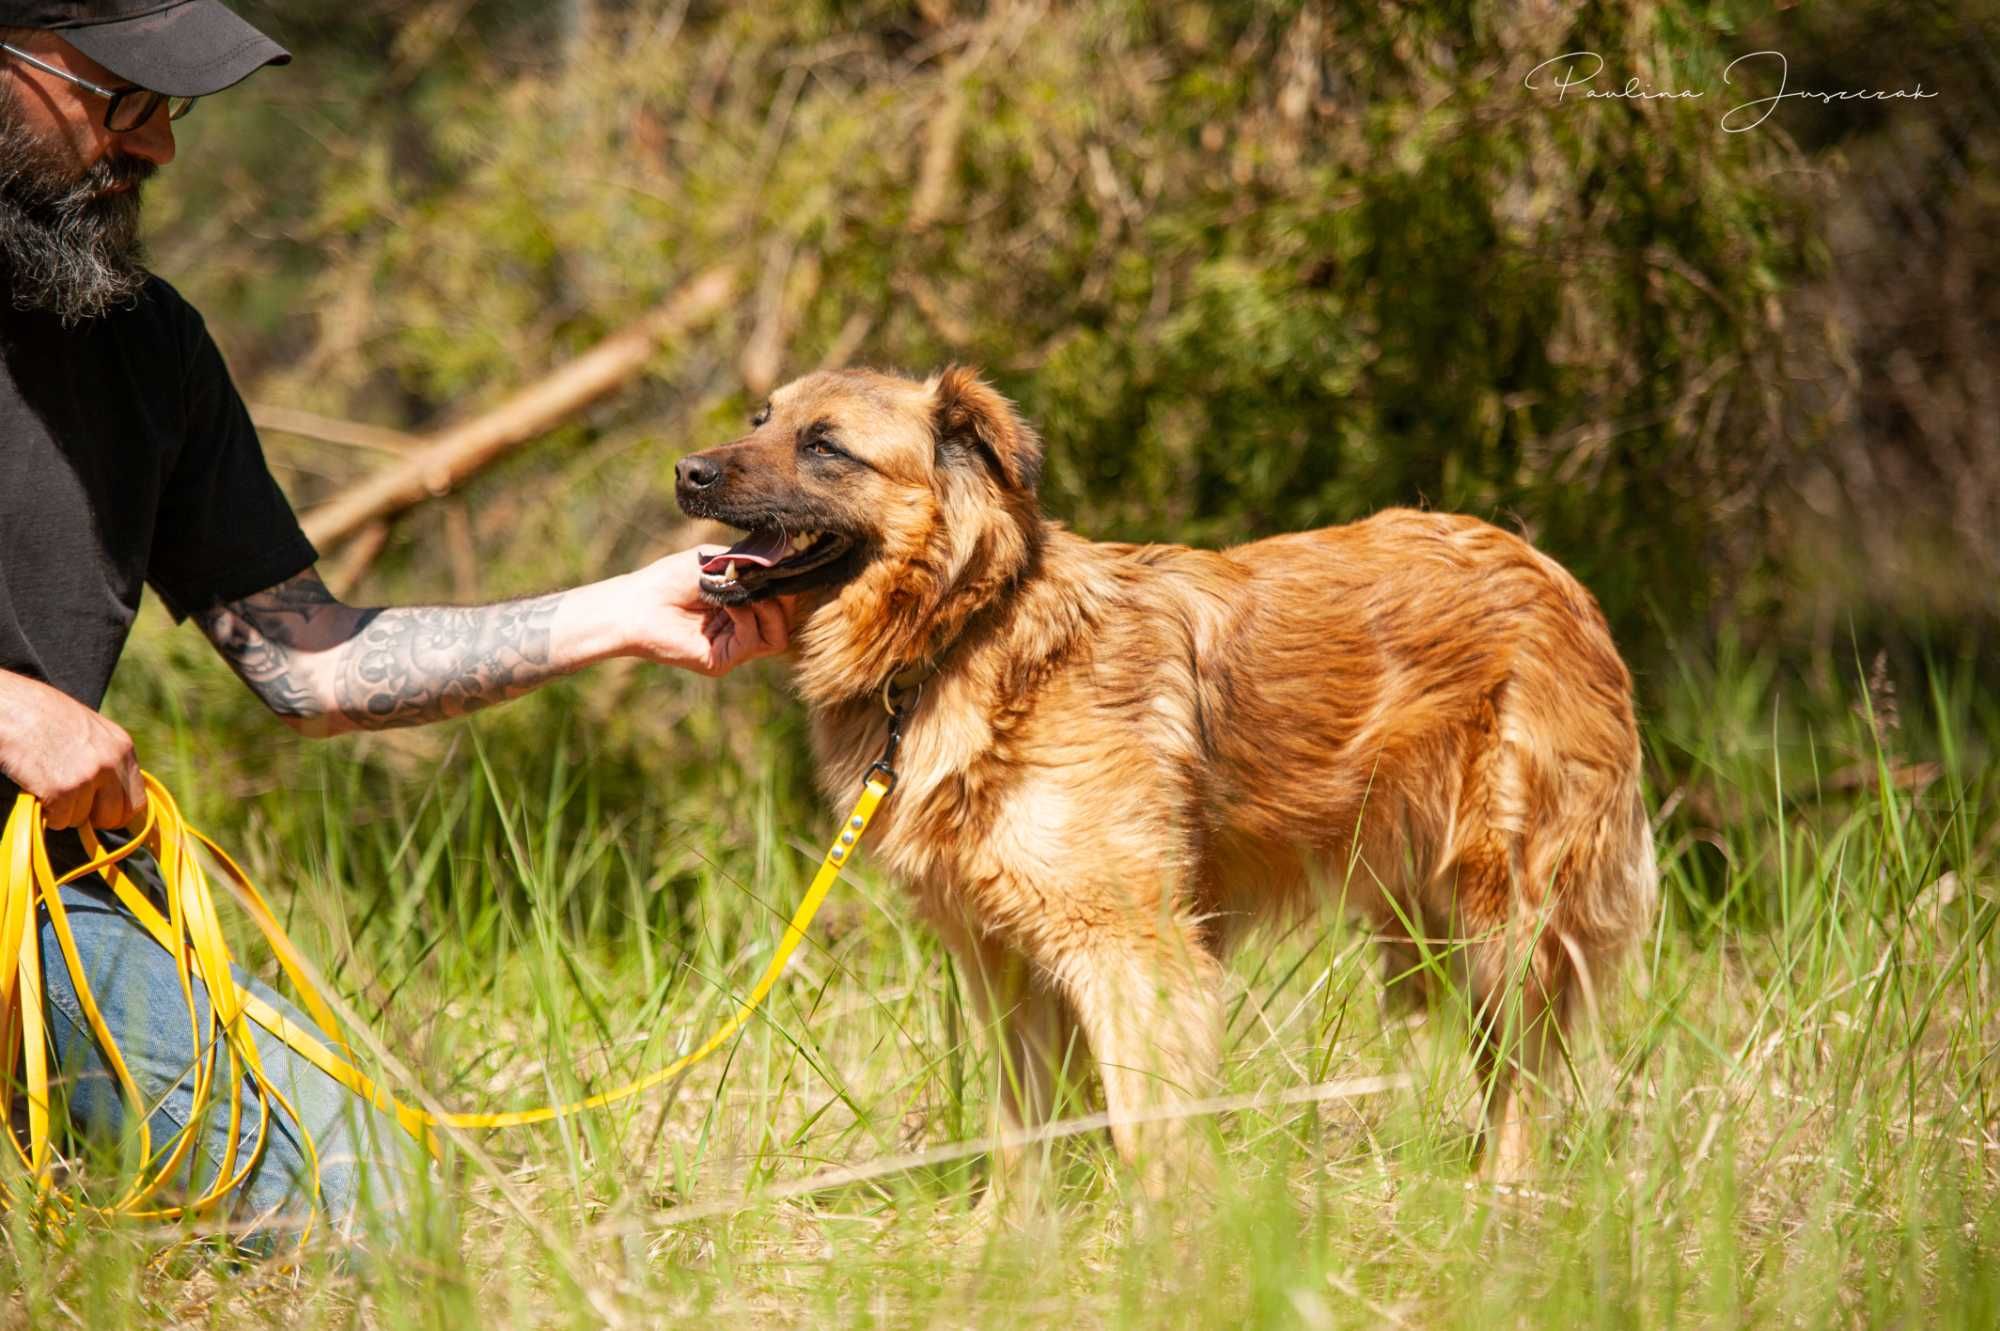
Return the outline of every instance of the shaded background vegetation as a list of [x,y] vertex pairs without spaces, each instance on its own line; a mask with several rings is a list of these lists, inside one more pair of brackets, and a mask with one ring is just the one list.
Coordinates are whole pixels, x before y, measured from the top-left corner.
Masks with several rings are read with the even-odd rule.
[[[458,418],[561,362],[720,259],[742,262],[741,296],[727,318],[661,353],[643,383],[469,491],[463,504],[480,594],[522,590],[510,560],[586,533],[578,572],[630,563],[674,531],[667,470],[678,453],[727,437],[770,384],[833,358],[923,370],[957,358],[985,367],[1049,435],[1048,508],[1094,536],[1225,543],[1413,502],[1466,510],[1521,527],[1583,575],[1641,661],[1671,638],[1730,630],[1845,649],[1849,618],[1892,640],[1990,635],[2000,563],[2000,447],[1995,422],[1996,55],[1983,7],[1868,5],[1778,12],[1725,4],[1390,6],[1237,3],[1055,7],[922,4],[290,0],[242,7],[293,46],[297,62],[201,106],[165,186],[157,260],[205,309],[252,398],[412,430]],[[1765,47],[1788,53],[1792,88],[1924,88],[1933,100],[1787,104],[1755,131],[1721,133],[1724,109],[1777,88],[1767,61],[1725,86],[1727,61]],[[1703,88],[1702,100],[1578,101],[1521,86],[1538,61],[1571,49],[1604,55],[1596,87]],[[291,493],[306,506],[381,459],[274,435]],[[401,524],[382,585],[445,571],[445,508]]]

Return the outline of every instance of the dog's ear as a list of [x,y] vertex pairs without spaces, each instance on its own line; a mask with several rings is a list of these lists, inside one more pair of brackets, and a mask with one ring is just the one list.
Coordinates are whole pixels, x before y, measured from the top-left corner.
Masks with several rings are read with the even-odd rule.
[[1035,431],[1018,414],[1010,402],[978,377],[974,369],[953,365],[937,378],[934,390],[934,425],[940,462],[948,462],[974,455],[1008,488],[1032,494],[1038,485],[1042,460],[1042,445]]

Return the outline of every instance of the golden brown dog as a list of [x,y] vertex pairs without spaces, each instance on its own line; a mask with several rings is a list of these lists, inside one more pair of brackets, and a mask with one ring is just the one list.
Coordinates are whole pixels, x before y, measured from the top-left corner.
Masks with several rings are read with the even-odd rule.
[[1208,1090],[1219,1066],[1224,950],[1252,922],[1335,898],[1388,940],[1390,975],[1422,977],[1421,946],[1473,1003],[1476,1054],[1488,1081],[1488,1168],[1518,1173],[1531,1146],[1526,1103],[1589,986],[1648,924],[1657,894],[1651,835],[1641,801],[1630,681],[1593,598],[1562,568],[1518,538],[1472,518],[1403,510],[1220,551],[1089,542],[1042,518],[1035,495],[1041,443],[1005,400],[966,369],[919,382],[872,372],[817,373],[779,389],[743,439],[681,460],[676,477],[682,508],[753,533],[705,566],[705,592],[722,603],[801,592],[794,646],[824,791],[843,808],[886,742],[885,687],[922,678],[899,761],[901,783],[870,832],[876,855],[906,882],[952,949],[1003,1040],[1002,1114],[1030,1126],[1050,1111],[1058,1062],[1079,1032],[1100,1074],[1117,1147],[1159,1189],[1181,1142],[1165,1126],[1121,1120]]

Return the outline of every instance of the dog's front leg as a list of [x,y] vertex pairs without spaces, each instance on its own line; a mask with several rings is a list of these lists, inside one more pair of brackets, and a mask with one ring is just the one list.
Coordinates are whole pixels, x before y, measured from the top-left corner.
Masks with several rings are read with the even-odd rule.
[[[978,1020],[992,1032],[995,1072],[993,1131],[1004,1138],[1042,1125],[1052,1118],[1067,1065],[1080,1045],[1063,1000],[1019,953],[965,924],[944,929]],[[981,1206],[1020,1209],[1032,1203],[1045,1170],[1047,1145],[1004,1141],[995,1152],[987,1196]]]
[[1211,1095],[1219,1073],[1222,1026],[1221,967],[1190,922],[1138,918],[1122,929],[1094,928],[1052,963],[1073,1003],[1102,1079],[1114,1143],[1127,1164],[1137,1169],[1142,1189],[1157,1202],[1179,1187],[1199,1186],[1206,1174],[1188,1122],[1159,1116],[1179,1102]]

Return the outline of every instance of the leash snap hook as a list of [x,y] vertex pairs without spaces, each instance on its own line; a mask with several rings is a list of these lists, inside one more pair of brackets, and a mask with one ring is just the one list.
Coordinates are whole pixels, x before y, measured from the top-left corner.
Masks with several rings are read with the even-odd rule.
[[893,676],[885,682],[882,694],[883,705],[895,724],[899,725],[902,718],[921,696],[924,681],[920,678],[909,685],[899,686],[897,678]]
[[922,679],[900,689],[894,676],[884,684],[882,695],[883,706],[888,715],[887,734],[881,757],[869,767],[864,775],[864,782],[880,774],[887,789],[893,789],[897,781],[895,764],[903,737],[902,728],[905,720],[921,695],[923,683]]

